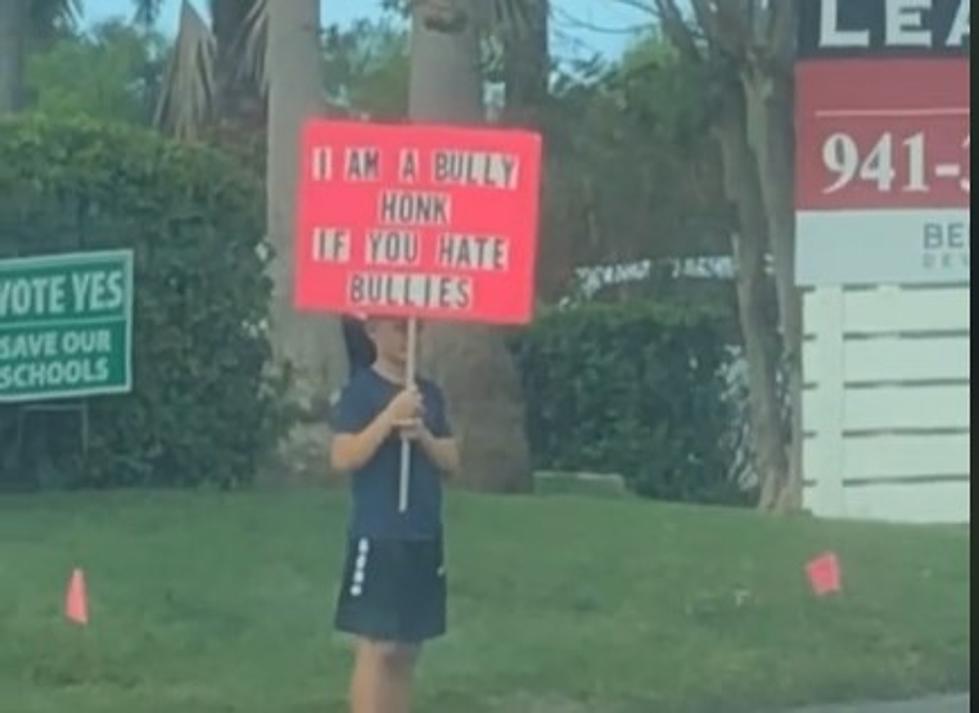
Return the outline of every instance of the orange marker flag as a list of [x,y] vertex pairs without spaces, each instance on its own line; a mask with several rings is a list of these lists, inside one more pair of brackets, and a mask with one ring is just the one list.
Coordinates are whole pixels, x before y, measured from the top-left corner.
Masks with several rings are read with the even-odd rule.
[[68,620],[79,625],[85,626],[89,623],[86,587],[84,573],[79,567],[73,570],[69,583],[65,600],[65,615]]
[[814,594],[821,596],[840,592],[842,587],[839,561],[837,555],[832,552],[827,552],[822,555],[808,562],[806,568],[810,586]]

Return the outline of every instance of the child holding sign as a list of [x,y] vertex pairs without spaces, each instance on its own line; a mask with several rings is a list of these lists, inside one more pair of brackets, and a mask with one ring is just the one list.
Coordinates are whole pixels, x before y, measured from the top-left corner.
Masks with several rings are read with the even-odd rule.
[[[412,672],[423,642],[444,634],[446,626],[446,587],[441,520],[442,478],[458,470],[459,455],[448,424],[443,396],[436,384],[420,379],[417,384],[405,384],[408,351],[407,320],[369,317],[365,328],[377,352],[373,367],[356,371],[342,393],[335,415],[335,437],[331,450],[331,462],[336,471],[352,474],[353,507],[348,550],[336,615],[336,628],[356,636],[356,663],[350,691],[352,713],[408,713]],[[409,506],[403,513],[399,508],[399,480],[402,437],[412,441]]]

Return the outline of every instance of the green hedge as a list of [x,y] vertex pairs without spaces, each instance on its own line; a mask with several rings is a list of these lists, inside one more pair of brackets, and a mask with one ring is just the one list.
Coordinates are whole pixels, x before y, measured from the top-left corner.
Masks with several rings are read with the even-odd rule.
[[[130,247],[135,253],[134,391],[129,395],[90,399],[90,446],[86,458],[78,459],[77,438],[65,437],[64,429],[77,427],[62,418],[27,434],[28,451],[57,461],[54,483],[67,486],[188,485],[211,483],[228,488],[251,479],[262,456],[276,443],[285,425],[276,385],[263,376],[272,351],[265,330],[272,285],[266,275],[262,187],[232,160],[206,147],[176,143],[144,130],[101,125],[87,121],[30,117],[0,120],[0,257]],[[28,465],[12,462],[17,407],[7,405],[0,416],[0,448],[8,457],[0,459],[8,480],[21,476]]]
[[734,457],[734,407],[725,394],[724,369],[730,357],[726,344],[726,324],[720,313],[644,302],[629,302],[617,304],[590,304],[546,312],[530,330],[514,339],[512,345],[522,372],[527,406],[528,431],[537,469],[619,473],[639,495],[664,499],[703,502],[745,503],[748,498],[729,478]]

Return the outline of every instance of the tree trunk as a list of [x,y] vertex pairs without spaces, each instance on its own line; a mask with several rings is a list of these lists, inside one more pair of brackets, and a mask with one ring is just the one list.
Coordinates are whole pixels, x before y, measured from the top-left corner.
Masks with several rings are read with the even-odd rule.
[[292,433],[283,454],[292,473],[322,477],[328,470],[326,417],[329,400],[347,378],[347,356],[339,319],[298,313],[293,308],[294,215],[296,201],[299,137],[303,121],[322,112],[320,69],[319,0],[291,0],[269,2],[269,25],[267,64],[269,75],[268,169],[267,200],[269,236],[276,254],[271,270],[274,286],[271,328],[277,363],[288,369],[294,380],[292,393],[305,417],[305,422]]
[[798,510],[802,504],[802,449],[803,439],[802,416],[802,343],[803,333],[801,296],[795,282],[795,243],[793,98],[794,90],[791,78],[778,72],[764,75],[750,69],[741,75],[749,116],[749,138],[756,157],[767,219],[770,246],[773,259],[779,308],[779,325],[782,343],[782,366],[789,398],[790,424],[790,437],[787,441],[789,469],[786,480],[774,504],[776,510]]
[[763,266],[768,234],[768,227],[756,161],[747,139],[747,123],[742,89],[730,83],[724,90],[724,105],[715,130],[721,146],[725,188],[729,198],[737,209],[741,232],[734,242],[734,253],[737,270],[738,306],[749,372],[749,407],[752,429],[753,452],[760,488],[759,509],[770,510],[775,508],[787,478],[789,464],[784,446],[786,442],[776,381],[778,348],[774,342],[769,296],[770,285]]
[[[483,81],[479,64],[479,38],[470,0],[423,0],[415,4],[412,21],[411,66],[409,94],[409,112],[413,120],[476,124],[484,121]],[[461,21],[465,23],[460,29],[455,27]]]
[[[549,82],[551,65],[549,35],[550,0],[529,0],[527,26],[507,28],[503,40],[503,75],[505,90],[504,120],[508,125],[540,130],[545,119],[544,114],[549,98]],[[564,187],[555,184],[555,164],[546,157],[542,169],[542,181],[546,189],[541,192],[542,205],[536,281],[538,299],[545,301],[556,299],[563,294],[574,277],[574,260],[565,238],[567,233],[556,226],[554,199]]]
[[26,22],[27,15],[26,0],[0,0],[0,114],[17,111],[22,108],[25,52]]
[[[445,390],[452,419],[461,446],[464,484],[475,489],[508,492],[530,491],[532,482],[520,380],[500,329],[485,326],[433,324],[426,330],[421,361]],[[475,2],[484,0],[429,0],[416,4],[413,13],[410,92],[410,113],[413,120],[467,123],[481,123],[484,117]]]
[[549,42],[549,0],[537,0],[530,3],[528,27],[510,28],[504,40],[503,70],[505,87],[505,102],[507,123],[534,128],[540,127],[541,113],[548,96],[550,67]]
[[[722,146],[727,195],[738,204],[743,237],[739,246],[739,303],[751,371],[752,425],[762,487],[760,508],[776,510],[796,509],[801,506],[802,396],[802,313],[800,296],[794,285],[794,174],[792,61],[799,3],[764,0],[740,0],[736,2],[692,1],[694,15],[707,41],[707,55],[714,69],[723,73],[738,72],[738,81],[729,78],[722,91],[725,106],[717,130]],[[755,317],[752,277],[761,266],[766,247],[771,249],[775,268],[779,334]],[[685,22],[677,0],[656,0],[656,8],[671,41],[691,62],[704,62],[700,43]],[[790,397],[791,437],[787,434],[775,385],[778,363],[772,355],[780,351]],[[757,347],[750,344],[755,329],[764,329],[778,345],[760,363]]]

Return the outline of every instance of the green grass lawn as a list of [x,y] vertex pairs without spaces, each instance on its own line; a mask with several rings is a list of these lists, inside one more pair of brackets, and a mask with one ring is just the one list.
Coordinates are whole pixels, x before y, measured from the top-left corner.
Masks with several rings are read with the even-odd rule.
[[[418,713],[732,713],[777,710],[794,704],[871,697],[890,698],[969,688],[969,532],[964,528],[919,528],[764,518],[754,513],[580,497],[500,498],[452,494],[448,504],[451,634],[427,650],[419,673]],[[330,627],[344,525],[345,499],[325,491],[215,495],[168,493],[0,497],[0,711],[12,713],[341,713],[350,661],[347,644]],[[802,567],[806,559],[830,547],[839,552],[844,568],[844,596],[818,601],[807,590]],[[87,571],[93,622],[86,631],[70,627],[60,615],[69,570],[77,564]]]

